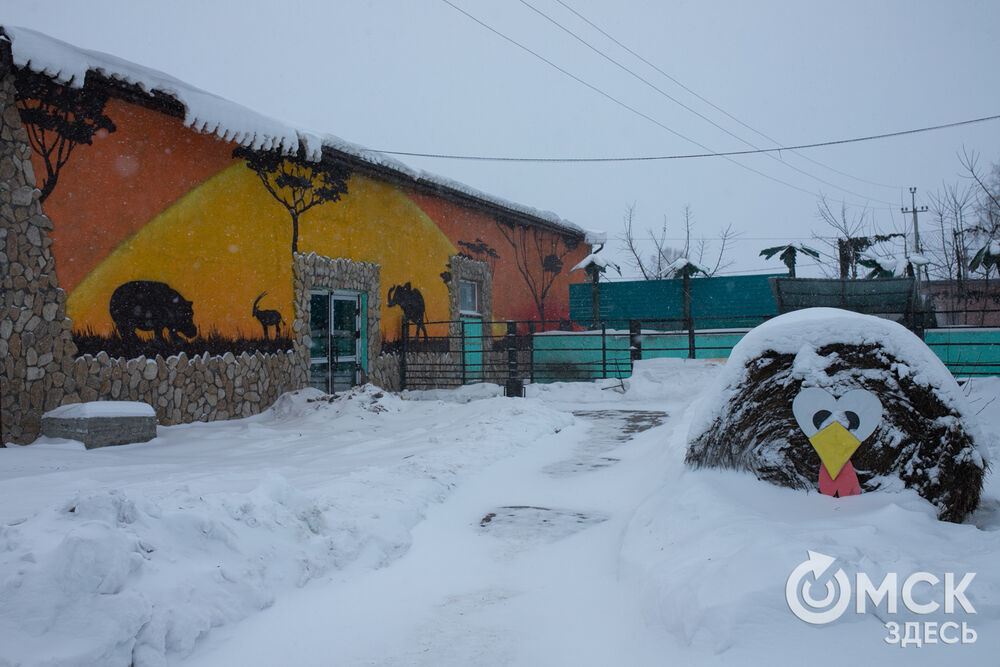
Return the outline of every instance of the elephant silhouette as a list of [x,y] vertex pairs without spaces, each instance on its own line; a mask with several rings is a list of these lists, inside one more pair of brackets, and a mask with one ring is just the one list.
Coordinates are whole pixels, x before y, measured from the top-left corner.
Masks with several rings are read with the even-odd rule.
[[398,306],[402,308],[404,320],[416,323],[415,335],[419,336],[422,329],[425,341],[429,337],[424,323],[425,311],[425,305],[423,297],[419,289],[412,287],[408,281],[405,285],[395,285],[389,289],[387,303],[389,307]]

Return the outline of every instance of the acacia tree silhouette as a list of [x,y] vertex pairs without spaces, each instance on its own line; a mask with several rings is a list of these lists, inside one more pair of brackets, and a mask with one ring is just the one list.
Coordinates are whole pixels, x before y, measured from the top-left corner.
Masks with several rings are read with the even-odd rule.
[[41,189],[40,201],[44,201],[57,185],[59,173],[68,160],[75,147],[81,144],[90,145],[97,131],[115,132],[115,123],[103,111],[109,95],[97,86],[86,83],[80,89],[59,84],[44,74],[39,74],[25,68],[15,70],[15,85],[17,92],[17,102],[22,122],[26,128],[31,147],[44,161],[46,173]]
[[292,221],[292,252],[298,252],[299,220],[302,214],[320,204],[339,200],[348,191],[346,182],[350,175],[350,170],[341,166],[307,161],[301,148],[296,156],[286,156],[277,151],[258,151],[239,146],[233,152],[233,157],[245,160],[248,168],[255,172],[266,189],[288,212]]
[[491,276],[495,273],[496,262],[500,257],[497,251],[480,238],[477,237],[474,242],[457,241],[457,245],[464,249],[463,254],[473,259],[489,262]]
[[513,250],[517,267],[531,294],[538,312],[540,322],[545,320],[545,302],[550,289],[557,275],[562,271],[564,258],[579,246],[579,240],[572,236],[542,231],[538,228],[497,220],[496,224],[499,230]]

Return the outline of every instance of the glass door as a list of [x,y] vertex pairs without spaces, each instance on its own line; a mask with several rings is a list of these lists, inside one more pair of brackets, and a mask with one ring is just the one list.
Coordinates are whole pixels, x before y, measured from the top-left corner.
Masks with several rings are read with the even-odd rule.
[[328,393],[334,393],[358,384],[360,378],[361,312],[361,295],[313,291],[310,296],[310,318],[312,346],[310,352],[310,385]]

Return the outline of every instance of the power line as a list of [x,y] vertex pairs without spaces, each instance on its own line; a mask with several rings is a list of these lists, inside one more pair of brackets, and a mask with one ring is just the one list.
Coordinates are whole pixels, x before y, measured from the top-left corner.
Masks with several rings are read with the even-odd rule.
[[809,143],[783,147],[719,152],[636,156],[586,157],[546,157],[492,156],[431,153],[384,150],[377,151],[385,154],[416,157],[478,161],[553,163],[586,163],[676,160],[740,156],[757,154],[818,148],[892,138],[952,128],[1000,119],[999,114],[984,117],[924,127],[836,140]]
[[[609,62],[669,100],[728,135],[746,145],[759,150],[758,146],[738,135],[696,110],[682,102],[634,71],[608,55],[560,23],[525,0],[518,0],[525,6]],[[782,165],[828,186],[864,200],[865,196],[825,180],[798,167],[782,160],[770,153],[764,153],[767,157]],[[892,202],[870,197],[872,201],[892,206]],[[771,142],[778,144],[776,140]],[[672,82],[676,80],[671,77]]]
[[[607,32],[562,0],[555,0],[562,6],[624,50],[671,81],[684,90],[745,128],[773,143],[777,146],[782,146],[780,142],[761,131],[756,129],[696,92],[671,75],[630,48]],[[796,153],[800,157],[833,172],[860,182],[897,191],[900,187],[862,179],[824,164],[812,159],[807,156]]]
[[[740,234],[740,235],[728,238],[727,242],[750,241],[790,241],[821,240],[825,239],[834,240],[839,237],[833,236],[756,236]],[[631,237],[636,240],[669,241],[686,241],[687,237],[667,237],[659,238],[652,236],[641,235]],[[705,238],[706,241],[711,241],[718,240],[717,236],[716,238]]]
[[[616,104],[639,116],[678,137],[708,151],[707,155],[722,157],[737,166],[757,174],[762,177],[811,196],[816,196],[815,192],[795,185],[736,161],[729,156],[739,153],[721,154],[713,151],[706,146],[690,138],[683,135],[655,119],[600,89],[549,60],[535,51],[506,35],[447,0],[441,1],[476,23],[508,42],[523,50],[567,76]],[[764,149],[756,151],[748,151],[745,153],[764,152],[770,149]],[[387,154],[408,155],[402,152],[395,153],[383,151]],[[447,156],[422,155],[422,157],[445,157]],[[524,161],[522,160],[507,160],[511,161]],[[456,156],[454,159],[463,159]]]

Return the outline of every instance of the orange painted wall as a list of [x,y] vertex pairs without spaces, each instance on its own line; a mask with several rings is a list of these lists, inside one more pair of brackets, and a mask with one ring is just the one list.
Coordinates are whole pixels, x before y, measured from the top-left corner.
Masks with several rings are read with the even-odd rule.
[[[497,227],[493,217],[487,214],[457,205],[441,198],[410,191],[409,196],[439,227],[456,245],[459,241],[474,242],[477,238],[483,240],[500,254],[493,279],[493,317],[497,320],[538,320],[538,312],[529,290],[515,262],[513,249]],[[545,305],[545,318],[549,321],[569,317],[569,283],[583,282],[585,278],[583,271],[568,272],[590,253],[590,248],[582,243],[564,258],[562,272],[558,274],[548,292]],[[537,272],[537,260],[532,267]]]
[[[116,124],[116,131],[95,136],[92,145],[78,145],[60,173],[56,187],[43,204],[45,212],[55,224],[51,235],[60,286],[69,293],[116,247],[187,192],[234,162],[231,156],[234,145],[189,129],[180,120],[111,97],[103,111]],[[39,184],[45,174],[44,163],[33,150],[32,163]]]

